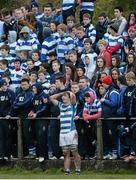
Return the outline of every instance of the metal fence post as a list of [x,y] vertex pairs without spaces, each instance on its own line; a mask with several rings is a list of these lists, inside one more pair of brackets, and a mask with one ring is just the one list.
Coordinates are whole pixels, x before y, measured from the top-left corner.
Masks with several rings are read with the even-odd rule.
[[95,122],[97,122],[97,155],[99,160],[102,160],[103,158],[103,140],[102,125],[102,121],[103,120],[99,119]]
[[18,153],[17,151],[18,155],[18,158],[21,159],[23,158],[23,144],[22,131],[22,120],[19,118],[17,121],[18,130],[17,131],[17,145]]

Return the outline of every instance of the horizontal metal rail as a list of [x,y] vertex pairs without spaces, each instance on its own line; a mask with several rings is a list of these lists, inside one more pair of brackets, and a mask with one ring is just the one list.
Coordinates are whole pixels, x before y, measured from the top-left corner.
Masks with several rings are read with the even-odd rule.
[[[126,119],[126,117],[114,117],[110,118],[101,118],[96,121],[97,125],[97,155],[99,160],[102,160],[103,158],[103,143],[102,126],[102,121],[110,121],[121,120],[125,121]],[[8,121],[16,120],[17,122],[17,146],[18,158],[21,159],[23,158],[23,144],[22,127],[22,122],[21,118],[17,117],[11,117],[8,119],[4,117],[0,117],[0,120],[10,120]],[[59,118],[55,117],[38,117],[40,118],[35,118],[36,121],[36,119],[39,120],[37,119],[44,120],[59,120]],[[136,120],[136,117],[133,117],[128,120]],[[83,118],[78,119],[81,120],[83,120]]]

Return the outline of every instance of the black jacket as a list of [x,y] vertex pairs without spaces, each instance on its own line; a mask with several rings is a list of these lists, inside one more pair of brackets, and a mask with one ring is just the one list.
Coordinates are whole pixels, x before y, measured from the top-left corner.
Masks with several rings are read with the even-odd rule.
[[9,114],[10,114],[11,108],[13,104],[14,98],[15,100],[15,95],[13,91],[9,90],[5,91],[0,91],[0,117],[4,117]]
[[123,101],[123,105],[124,113],[126,117],[136,117],[136,85],[132,86],[127,87],[124,93]]
[[108,23],[107,18],[103,24],[100,24],[100,22],[97,23],[95,27],[96,29],[96,42],[97,42],[101,39],[102,39],[107,30]]
[[16,96],[15,100],[13,104],[12,113],[16,116],[24,118],[26,118],[31,109],[31,105],[33,94],[31,90],[32,89],[29,89],[25,91],[20,88],[20,89],[16,95]]

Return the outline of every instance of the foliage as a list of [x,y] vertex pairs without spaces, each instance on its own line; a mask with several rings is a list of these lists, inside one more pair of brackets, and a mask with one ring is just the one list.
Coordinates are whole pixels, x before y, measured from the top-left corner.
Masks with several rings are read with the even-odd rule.
[[[124,14],[127,18],[128,16],[128,15],[131,11],[135,11],[136,7],[136,5],[135,0],[97,0],[95,1],[95,5],[94,22],[98,21],[97,20],[98,14],[101,12],[105,12],[109,18],[113,18],[113,8],[118,5],[122,6],[124,10]],[[29,4],[30,6],[31,0],[0,0],[0,9],[6,7],[12,7],[12,8],[16,7],[20,7],[20,5],[24,5]],[[41,6],[41,9],[43,5],[48,2],[52,3],[54,7],[63,1],[61,0],[38,0],[40,8]],[[75,17],[79,17],[79,7],[77,7],[77,16]],[[78,19],[79,21],[79,18]]]

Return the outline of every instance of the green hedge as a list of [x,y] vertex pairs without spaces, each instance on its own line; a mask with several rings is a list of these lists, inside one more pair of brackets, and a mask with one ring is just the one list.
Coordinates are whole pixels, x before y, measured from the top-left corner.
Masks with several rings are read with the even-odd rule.
[[[113,8],[117,5],[121,5],[124,9],[124,14],[128,19],[128,15],[131,11],[135,11],[136,9],[136,4],[135,0],[96,0],[95,5],[94,22],[98,21],[97,20],[98,14],[101,12],[105,12],[109,18],[113,18]],[[29,4],[31,3],[31,0],[2,0],[4,1],[0,1],[0,9],[4,7],[10,7],[8,8],[15,7],[19,7],[20,5]],[[39,4],[41,9],[42,9],[43,4],[47,2],[52,2],[54,6],[54,7],[63,0],[39,0]],[[77,11],[76,16],[78,21],[79,19],[78,20],[79,15],[79,7],[77,7]]]

